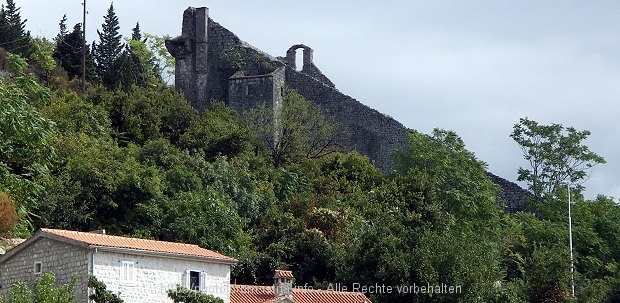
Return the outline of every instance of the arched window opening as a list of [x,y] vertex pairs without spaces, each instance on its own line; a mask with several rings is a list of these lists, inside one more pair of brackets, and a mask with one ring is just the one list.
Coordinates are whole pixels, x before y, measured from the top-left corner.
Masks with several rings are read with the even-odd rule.
[[295,58],[295,62],[296,70],[299,71],[303,70],[304,62],[303,49],[299,49],[297,50],[296,51]]

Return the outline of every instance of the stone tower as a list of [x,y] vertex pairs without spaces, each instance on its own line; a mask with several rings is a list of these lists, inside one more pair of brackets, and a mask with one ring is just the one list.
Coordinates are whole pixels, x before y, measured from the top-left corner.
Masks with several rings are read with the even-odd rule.
[[208,24],[208,8],[205,7],[195,8],[190,7],[184,11],[181,36],[166,41],[165,45],[170,54],[176,59],[175,72],[175,87],[183,92],[186,99],[196,108],[200,108],[200,105],[207,104],[210,99],[208,91]]

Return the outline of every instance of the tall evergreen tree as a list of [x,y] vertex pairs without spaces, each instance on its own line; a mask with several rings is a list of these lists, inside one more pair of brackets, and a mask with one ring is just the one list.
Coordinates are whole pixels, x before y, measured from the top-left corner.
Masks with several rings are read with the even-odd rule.
[[142,39],[142,34],[140,28],[139,22],[137,22],[135,27],[132,30],[132,40],[141,41]]
[[25,24],[27,20],[22,20],[20,14],[20,9],[15,4],[13,0],[7,0],[6,6],[2,6],[0,10],[0,47],[4,48],[6,51],[20,55],[24,57],[28,57],[30,50],[30,41],[31,39],[30,32],[25,30]]
[[[82,60],[83,34],[81,24],[77,23],[74,27],[72,32],[65,35],[59,40],[57,40],[57,46],[53,54],[53,56],[61,67],[66,71],[70,79],[82,76],[82,72],[81,68]],[[87,44],[86,47],[86,77],[88,80],[92,80],[96,78],[95,65]]]
[[124,47],[122,41],[122,37],[119,33],[120,26],[118,18],[115,13],[114,8],[112,3],[109,8],[102,24],[102,31],[97,30],[100,42],[94,46],[94,55],[97,66],[97,72],[103,83],[103,84],[109,88],[114,88],[116,76],[113,67],[115,62],[120,56]]
[[113,69],[115,72],[115,77],[112,85],[115,88],[120,88],[125,90],[129,90],[133,84],[142,87],[146,86],[144,75],[144,68],[141,66],[139,58],[133,53],[131,48],[128,45],[114,62]]
[[62,39],[68,34],[68,32],[66,24],[67,18],[65,13],[59,23],[59,32],[55,39],[55,41],[58,45]]
[[150,87],[163,85],[164,83],[160,76],[161,72],[156,62],[156,57],[146,44],[147,38],[143,38],[138,22],[132,30],[131,40],[129,40],[121,55],[116,59],[112,68],[114,71],[114,78],[111,84],[113,88],[129,89],[134,85],[142,87]]

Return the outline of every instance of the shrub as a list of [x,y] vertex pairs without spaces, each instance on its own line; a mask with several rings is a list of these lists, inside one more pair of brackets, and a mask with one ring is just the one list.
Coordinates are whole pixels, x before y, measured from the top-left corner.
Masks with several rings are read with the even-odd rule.
[[178,285],[176,289],[168,290],[168,297],[173,300],[174,303],[225,303],[221,298],[217,298],[212,295],[210,295],[200,292],[189,290]]
[[0,237],[9,237],[13,228],[14,228],[18,221],[19,217],[16,211],[16,207],[11,199],[7,193],[0,192]]

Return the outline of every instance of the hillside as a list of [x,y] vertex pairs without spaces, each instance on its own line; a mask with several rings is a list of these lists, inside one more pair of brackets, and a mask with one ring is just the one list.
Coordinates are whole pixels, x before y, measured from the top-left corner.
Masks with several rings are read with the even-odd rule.
[[[80,89],[82,71],[78,66],[81,50],[81,29],[77,24],[70,33],[65,26],[54,42],[30,36],[21,20],[13,25],[22,31],[0,32],[26,44],[12,45],[0,41],[7,52],[0,52],[0,208],[0,236],[25,238],[41,227],[86,231],[104,229],[110,234],[197,244],[241,260],[233,269],[233,280],[240,284],[271,285],[274,269],[288,268],[295,273],[295,284],[326,288],[332,283],[400,286],[423,285],[462,285],[463,293],[368,292],[372,302],[563,302],[571,285],[567,244],[566,189],[527,203],[534,213],[506,213],[499,200],[501,178],[486,173],[486,164],[469,151],[457,133],[439,129],[428,135],[414,130],[402,134],[406,147],[381,155],[390,159],[393,171],[387,175],[368,157],[334,142],[342,135],[338,123],[292,86],[282,86],[281,112],[265,105],[240,112],[217,100],[199,108],[161,80],[165,64],[155,54],[164,49],[162,38],[145,35],[137,27],[126,43],[120,38],[112,9],[101,31],[103,37],[95,47],[88,46],[85,90]],[[573,227],[576,267],[575,283],[579,302],[617,302],[620,298],[620,209],[609,196],[586,201],[575,187],[573,194]],[[5,11],[1,22],[9,22]]]

